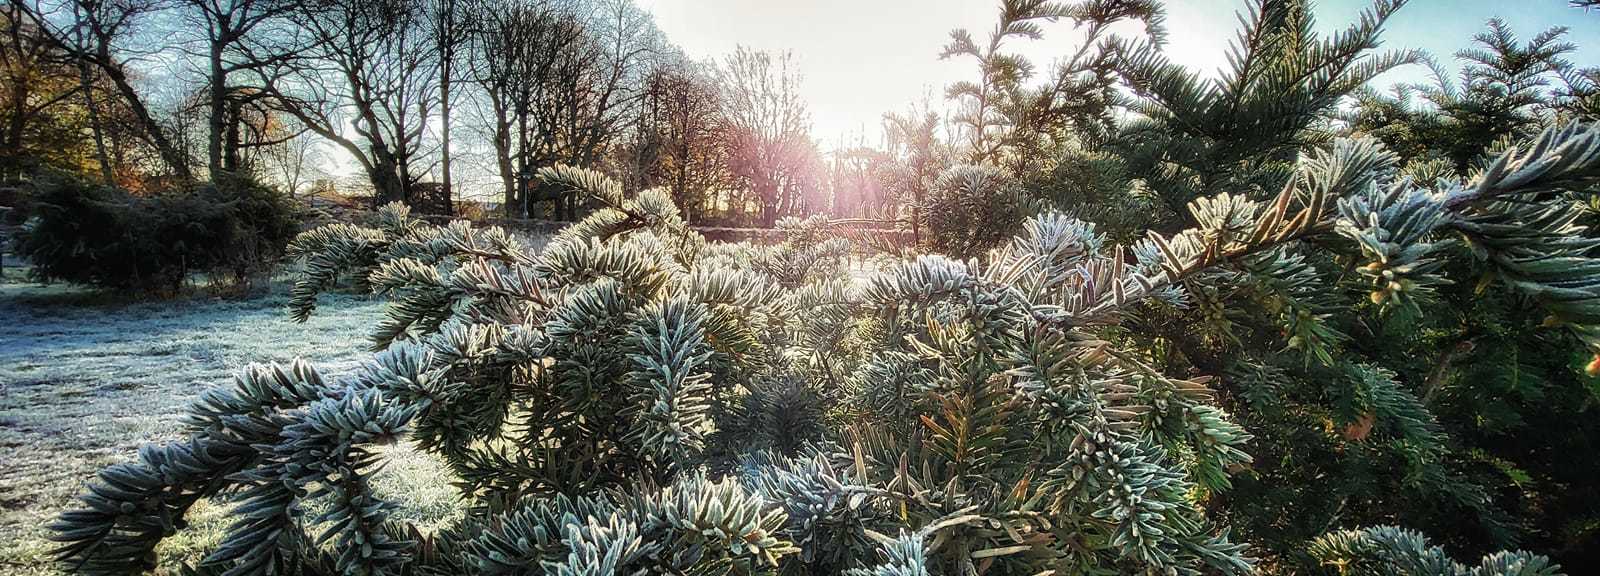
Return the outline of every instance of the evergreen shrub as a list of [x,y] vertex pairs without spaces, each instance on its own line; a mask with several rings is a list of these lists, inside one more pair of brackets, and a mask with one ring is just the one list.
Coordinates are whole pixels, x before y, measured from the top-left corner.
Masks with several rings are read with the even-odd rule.
[[[79,574],[124,574],[147,569],[161,540],[185,529],[187,512],[201,498],[228,502],[232,523],[198,569],[225,574],[844,574],[859,576],[954,574],[1248,574],[1258,560],[1215,510],[1249,466],[1252,434],[1223,409],[1215,377],[1236,374],[1163,373],[1121,326],[1143,306],[1189,306],[1193,289],[1248,269],[1292,294],[1308,285],[1299,253],[1335,237],[1360,246],[1364,300],[1402,308],[1441,284],[1439,261],[1483,257],[1508,289],[1534,297],[1592,350],[1600,350],[1600,263],[1593,242],[1575,234],[1567,193],[1600,183],[1600,129],[1567,125],[1509,150],[1470,182],[1425,189],[1397,175],[1395,157],[1372,139],[1340,139],[1305,156],[1277,197],[1265,203],[1220,193],[1189,204],[1197,226],[1125,246],[1111,244],[1089,224],[1053,211],[1031,216],[1008,241],[973,259],[917,254],[858,278],[842,263],[846,247],[822,218],[784,220],[785,241],[771,246],[708,243],[688,227],[661,188],[631,194],[599,173],[565,166],[540,171],[544,183],[584,194],[602,207],[534,251],[500,229],[425,223],[392,204],[373,227],[333,224],[299,235],[288,252],[305,264],[289,306],[296,320],[312,315],[319,293],[350,275],[390,300],[386,318],[372,332],[373,360],[345,377],[329,377],[311,364],[251,365],[190,408],[183,441],[145,446],[135,461],[112,465],[52,526],[60,560]],[[1544,556],[1511,550],[1460,563],[1414,531],[1380,526],[1330,532],[1303,554],[1343,574],[1545,575],[1560,570]],[[466,512],[455,525],[425,534],[391,515],[397,506],[371,489],[384,457],[376,447],[402,438],[444,459]],[[1366,370],[1359,410],[1409,444],[1432,445],[1438,427],[1386,370]],[[1441,239],[1468,237],[1480,250],[1462,257]]]
[[123,190],[56,173],[42,178],[34,184],[32,215],[23,225],[17,251],[31,262],[33,275],[46,282],[55,280],[106,288],[163,291],[176,291],[194,273],[213,274],[213,278],[245,283],[254,276],[269,271],[299,226],[293,203],[282,193],[245,178],[234,178],[190,188],[163,191],[147,196],[135,196]]

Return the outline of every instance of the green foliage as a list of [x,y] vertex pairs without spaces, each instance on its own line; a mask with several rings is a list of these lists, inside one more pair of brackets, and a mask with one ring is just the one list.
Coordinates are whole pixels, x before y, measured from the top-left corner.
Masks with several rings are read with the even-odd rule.
[[1354,129],[1381,139],[1408,163],[1434,160],[1444,162],[1455,171],[1467,173],[1508,138],[1524,138],[1538,131],[1552,115],[1593,118],[1593,69],[1579,69],[1565,58],[1577,47],[1564,39],[1568,29],[1561,27],[1548,29],[1521,43],[1506,23],[1498,18],[1488,21],[1486,30],[1473,37],[1473,45],[1454,54],[1462,66],[1457,80],[1453,80],[1433,58],[1421,59],[1432,69],[1431,83],[1395,85],[1387,94],[1367,86],[1353,93],[1357,106],[1346,116]]
[[[1568,62],[1572,47],[1561,27],[1519,40],[1504,23],[1494,22],[1457,56],[1464,65],[1455,83],[1424,53],[1376,53],[1379,30],[1399,3],[1379,3],[1344,34],[1322,38],[1307,33],[1307,2],[1260,2],[1242,18],[1241,36],[1219,81],[1169,63],[1158,50],[1116,40],[1124,84],[1136,95],[1115,137],[1062,149],[1053,168],[1023,176],[1028,189],[1063,211],[1096,223],[1098,231],[1125,244],[1155,229],[1162,237],[1131,246],[1150,280],[1167,260],[1176,285],[1151,282],[1153,299],[1119,316],[1110,337],[1147,355],[1164,372],[1224,374],[1218,402],[1256,438],[1246,450],[1255,460],[1229,479],[1234,488],[1217,501],[1241,538],[1258,545],[1266,565],[1293,572],[1307,540],[1334,528],[1402,522],[1439,540],[1448,550],[1476,555],[1517,545],[1549,554],[1572,566],[1594,563],[1594,494],[1571,470],[1597,470],[1587,457],[1563,462],[1552,453],[1585,454],[1595,442],[1589,371],[1600,371],[1587,321],[1594,233],[1590,184],[1549,175],[1540,163],[1585,162],[1592,142],[1557,128],[1573,118],[1592,118],[1592,71]],[[1296,174],[1291,162],[1317,162],[1327,145],[1377,149],[1373,143],[1339,142],[1340,135],[1377,138],[1391,152],[1372,155],[1371,181],[1318,198],[1319,183]],[[1436,80],[1381,93],[1366,83],[1372,73],[1408,61],[1433,66]],[[1543,181],[1542,192],[1522,190],[1506,176],[1513,171]],[[1570,148],[1537,160],[1556,144]]]
[[903,534],[899,537],[894,539],[878,536],[883,542],[883,562],[868,569],[854,569],[846,574],[850,576],[930,576],[931,572],[928,567],[923,543],[921,537]]
[[1316,34],[1309,2],[1298,0],[1265,0],[1251,3],[1238,36],[1228,54],[1229,67],[1214,81],[1169,61],[1156,44],[1116,42],[1115,49],[1122,59],[1116,70],[1139,98],[1129,107],[1138,117],[1124,124],[1108,147],[1124,161],[1129,177],[1142,179],[1167,209],[1152,225],[1167,230],[1185,223],[1185,205],[1194,199],[1227,191],[1258,199],[1281,187],[1296,153],[1303,147],[1325,141],[1323,118],[1343,97],[1390,69],[1420,60],[1418,52],[1371,53],[1377,47],[1383,23],[1405,4],[1400,0],[1380,0],[1362,12],[1359,20],[1327,38]]
[[963,258],[978,256],[1004,242],[1029,215],[1038,211],[1038,205],[1024,189],[998,169],[973,165],[958,165],[945,171],[930,187],[920,210],[925,222],[922,247],[925,251]]
[[[374,332],[375,360],[352,377],[327,382],[310,366],[247,368],[232,387],[209,392],[191,411],[188,441],[144,450],[138,462],[113,466],[55,526],[62,560],[83,573],[118,573],[139,567],[199,497],[232,500],[237,518],[204,567],[236,575],[311,570],[374,574],[462,567],[480,573],[787,573],[924,574],[945,566],[962,573],[1064,571],[1251,572],[1254,561],[1206,511],[1208,501],[1233,492],[1253,437],[1222,408],[1208,377],[1171,377],[1115,327],[1146,303],[1176,307],[1239,274],[1283,275],[1258,286],[1269,294],[1306,300],[1306,267],[1283,249],[1319,236],[1351,234],[1395,243],[1356,253],[1371,263],[1395,253],[1445,257],[1424,240],[1454,225],[1526,258],[1570,258],[1566,226],[1530,235],[1463,224],[1565,206],[1559,192],[1600,182],[1600,132],[1569,126],[1508,152],[1473,183],[1423,193],[1392,177],[1393,157],[1370,140],[1341,141],[1306,159],[1270,205],[1224,194],[1190,204],[1198,226],[1170,237],[1153,233],[1131,262],[1089,224],[1051,212],[1029,219],[1012,241],[966,263],[930,254],[892,264],[858,284],[846,280],[840,241],[828,239],[825,219],[782,221],[788,239],[775,246],[707,244],[686,228],[660,190],[629,195],[598,174],[566,167],[546,174],[605,205],[533,253],[500,230],[424,224],[391,207],[375,229],[338,225],[302,235],[294,250],[306,263],[293,312],[303,318],[328,279],[349,271],[391,298],[390,317]],[[1447,486],[1455,475],[1440,462],[1449,442],[1425,404],[1389,371],[1328,354],[1336,363],[1313,374],[1333,383],[1316,398],[1270,397],[1290,381],[1281,368],[1242,362],[1231,372],[1253,415],[1321,401],[1345,439],[1383,438],[1408,461],[1405,485]],[[393,505],[374,499],[367,479],[379,463],[370,446],[402,436],[445,458],[470,506],[459,526],[428,536],[388,519]],[[1311,549],[1320,558],[1360,558],[1362,562],[1448,562],[1435,549],[1380,531],[1330,536]],[[1505,276],[1514,291],[1564,290],[1587,278],[1579,266],[1572,277]],[[1483,568],[1555,570],[1541,557],[1501,553]],[[1408,197],[1384,215],[1355,205],[1379,197]],[[1483,495],[1461,486],[1448,497],[1481,504]],[[1584,337],[1594,325],[1574,315],[1573,333]],[[1545,298],[1557,311],[1581,304]],[[1425,232],[1395,234],[1419,221]]]
[[[965,162],[1005,166],[1016,176],[1048,165],[1047,157],[1061,145],[1087,140],[1100,141],[1116,130],[1112,108],[1121,98],[1117,91],[1115,68],[1118,56],[1109,48],[1119,26],[1137,22],[1152,45],[1159,45],[1165,38],[1164,13],[1160,3],[1150,0],[1089,0],[1062,2],[1039,0],[1007,0],[1000,3],[997,21],[984,41],[976,40],[965,28],[952,31],[940,59],[960,58],[972,61],[978,67],[978,80],[957,82],[946,87],[945,96],[959,104],[951,120],[962,132],[959,136]],[[1052,64],[1046,84],[1031,87],[1027,83],[1039,74],[1038,66],[1006,45],[1011,41],[1042,39],[1045,24],[1065,19],[1084,32],[1080,43],[1070,56]]]
[[147,197],[135,197],[124,191],[83,181],[67,175],[50,175],[37,182],[32,217],[24,226],[18,249],[34,264],[33,273],[42,280],[59,280],[102,287],[175,290],[195,271],[219,275],[230,274],[241,283],[269,269],[299,226],[291,202],[281,193],[248,180],[232,179],[187,190],[166,191]]
[[464,544],[464,565],[481,574],[541,573],[560,575],[643,573],[755,573],[793,551],[774,535],[785,519],[782,511],[767,507],[758,494],[750,492],[735,481],[712,482],[700,475],[687,475],[674,484],[657,491],[606,497],[570,499],[564,496],[530,503],[489,523],[472,525],[478,535]]
[[1496,576],[1542,576],[1558,574],[1558,568],[1543,557],[1521,552],[1500,552],[1484,557],[1478,565],[1469,567],[1450,559],[1440,547],[1430,545],[1420,533],[1390,526],[1382,526],[1353,531],[1341,531],[1324,536],[1313,543],[1308,552],[1323,565],[1336,568],[1338,575],[1419,575]]
[[[353,272],[391,299],[390,317],[373,335],[380,353],[356,375],[328,382],[309,367],[249,368],[233,388],[210,393],[192,410],[191,439],[111,470],[57,526],[63,560],[90,574],[127,570],[179,524],[188,505],[200,497],[228,498],[238,519],[206,562],[207,569],[243,574],[329,567],[343,573],[386,573],[453,565],[484,573],[690,572],[800,573],[871,569],[879,562],[880,534],[905,531],[920,536],[887,549],[890,564],[1017,570],[1148,568],[1248,570],[1244,549],[1207,522],[1192,494],[1191,468],[1204,467],[1208,486],[1244,457],[1239,448],[1249,436],[1227,422],[1199,381],[1171,379],[1105,352],[1108,343],[1059,323],[1048,310],[1085,297],[1079,269],[1114,275],[1118,264],[1089,226],[1057,215],[1038,220],[983,264],[928,257],[891,267],[861,285],[845,280],[840,241],[828,239],[825,220],[785,220],[788,240],[775,246],[708,245],[693,236],[654,190],[617,198],[614,186],[594,175],[567,170],[555,175],[610,206],[567,228],[538,253],[523,248],[497,230],[423,224],[389,208],[379,228],[330,227],[301,236],[294,252],[307,262],[294,309],[303,316],[328,278]],[[420,538],[389,519],[390,505],[373,499],[366,480],[376,466],[370,446],[401,434],[447,460],[470,507],[459,527]],[[885,370],[910,370],[900,391],[870,375]]]

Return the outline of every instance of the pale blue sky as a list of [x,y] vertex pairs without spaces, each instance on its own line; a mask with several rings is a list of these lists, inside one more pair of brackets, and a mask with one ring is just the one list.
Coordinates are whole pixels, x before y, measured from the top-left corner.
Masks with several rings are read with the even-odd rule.
[[[875,144],[881,115],[929,97],[935,106],[943,106],[942,88],[952,81],[971,78],[975,73],[970,62],[940,62],[937,56],[951,28],[967,27],[977,34],[993,26],[996,2],[980,0],[638,0],[653,13],[668,38],[695,59],[721,57],[740,45],[771,51],[793,50],[804,74],[803,92],[809,102],[816,136],[827,149],[846,133],[864,133]],[[1453,67],[1452,55],[1493,16],[1501,16],[1523,40],[1558,24],[1571,28],[1568,39],[1581,47],[1572,59],[1579,64],[1600,66],[1600,12],[1589,13],[1569,7],[1567,0],[1413,0],[1390,20],[1384,35],[1384,48],[1422,48]],[[1225,65],[1225,49],[1239,27],[1234,14],[1243,9],[1244,0],[1176,0],[1168,2],[1169,56],[1176,61],[1208,72]],[[1050,26],[1044,40],[1017,45],[1038,64],[1045,64],[1075,48],[1077,36],[1069,24]],[[1369,3],[1364,0],[1324,0],[1315,4],[1320,28],[1325,31],[1346,26]],[[1422,78],[1427,72],[1421,66],[1391,75],[1409,80]]]

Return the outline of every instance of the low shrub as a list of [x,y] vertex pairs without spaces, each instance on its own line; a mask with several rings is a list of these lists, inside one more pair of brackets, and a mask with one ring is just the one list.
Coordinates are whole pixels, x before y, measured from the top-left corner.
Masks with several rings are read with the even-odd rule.
[[20,233],[18,252],[31,261],[34,278],[45,281],[61,281],[115,289],[178,290],[191,273],[206,273],[241,284],[266,271],[279,256],[288,240],[298,231],[292,202],[279,192],[247,179],[238,178],[141,197],[123,190],[64,175],[48,175],[35,182],[33,212]]

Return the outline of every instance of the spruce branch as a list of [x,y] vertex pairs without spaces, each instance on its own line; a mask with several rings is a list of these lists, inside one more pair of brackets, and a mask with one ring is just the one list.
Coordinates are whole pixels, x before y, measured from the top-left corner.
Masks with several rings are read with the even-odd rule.
[[1358,575],[1400,574],[1409,575],[1482,576],[1548,576],[1559,574],[1560,567],[1544,557],[1523,552],[1500,552],[1484,557],[1477,566],[1468,567],[1450,558],[1441,547],[1432,545],[1419,532],[1391,526],[1379,526],[1365,529],[1334,532],[1318,538],[1309,548],[1310,554],[1325,566],[1337,566],[1342,573]]

